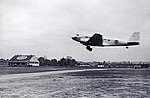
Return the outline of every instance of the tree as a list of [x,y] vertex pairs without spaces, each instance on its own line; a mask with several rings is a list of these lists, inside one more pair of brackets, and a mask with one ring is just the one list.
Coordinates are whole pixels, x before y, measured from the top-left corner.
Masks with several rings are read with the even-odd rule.
[[66,58],[61,58],[61,60],[59,62],[60,66],[71,67],[75,66],[77,63],[78,62],[74,59],[71,58],[73,57],[69,58],[64,59]]
[[78,64],[76,60],[74,59],[71,60],[71,65],[74,66],[76,66]]
[[49,65],[53,66],[57,66],[58,64],[57,60],[55,59],[51,59],[50,63],[52,63]]
[[76,65],[77,63],[78,62],[74,59],[71,59],[73,58],[69,56],[66,58],[61,58],[58,62],[56,59],[52,59],[50,60],[46,58],[42,57],[38,58],[39,62],[40,62],[40,66],[46,66],[44,65],[53,66],[59,66],[57,65],[65,67],[71,67]]
[[45,59],[44,61],[44,65],[49,65],[47,66],[51,65],[51,61],[49,59]]
[[66,59],[65,58],[61,58],[60,63],[59,61],[60,66],[66,66]]
[[44,57],[39,57],[38,59],[40,63],[40,66],[44,66],[44,61],[45,61]]

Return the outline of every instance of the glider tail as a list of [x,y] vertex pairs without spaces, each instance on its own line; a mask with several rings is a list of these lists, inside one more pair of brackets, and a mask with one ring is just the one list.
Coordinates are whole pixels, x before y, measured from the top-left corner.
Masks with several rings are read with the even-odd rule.
[[130,36],[129,41],[134,42],[139,42],[140,40],[140,32],[135,32]]

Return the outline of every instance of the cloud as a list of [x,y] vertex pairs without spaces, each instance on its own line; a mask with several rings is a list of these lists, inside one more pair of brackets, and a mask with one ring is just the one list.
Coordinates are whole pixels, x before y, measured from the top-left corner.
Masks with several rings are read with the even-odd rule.
[[[149,35],[150,25],[150,17],[149,19],[150,13],[149,8],[150,0],[123,0],[125,1],[115,0],[112,1],[108,0],[88,0],[90,1],[84,0],[20,0],[0,0],[1,11],[0,12],[1,16],[0,21],[1,19],[0,26],[0,37],[1,43],[0,53],[2,57],[9,57],[17,53],[23,54],[27,53],[31,54],[32,53],[39,55],[43,55],[47,54],[47,57],[58,57],[62,56],[71,55],[78,59],[85,60],[126,60],[130,59],[139,60],[148,60],[149,51],[141,51],[144,50],[148,50],[150,43]],[[71,40],[71,36],[77,33],[85,34],[89,35],[94,33],[92,32],[99,32],[106,36],[110,37],[114,37],[122,39],[128,39],[131,33],[136,31],[141,32],[141,45],[128,51],[123,48],[96,48],[93,52],[89,54],[82,46],[75,43]],[[111,58],[110,54],[113,56]]]

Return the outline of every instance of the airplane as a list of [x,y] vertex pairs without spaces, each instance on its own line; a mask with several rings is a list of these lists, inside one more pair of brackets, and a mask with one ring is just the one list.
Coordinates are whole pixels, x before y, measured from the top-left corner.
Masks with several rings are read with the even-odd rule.
[[77,42],[79,42],[84,45],[85,45],[87,50],[92,51],[93,48],[90,48],[94,46],[104,47],[108,46],[106,47],[113,46],[124,46],[128,49],[129,47],[127,46],[132,46],[141,44],[140,43],[140,32],[135,32],[130,36],[129,41],[125,41],[116,39],[113,39],[103,38],[103,35],[98,33],[95,33],[92,37],[86,36],[79,36],[79,34],[76,34],[76,36],[72,37],[73,40]]

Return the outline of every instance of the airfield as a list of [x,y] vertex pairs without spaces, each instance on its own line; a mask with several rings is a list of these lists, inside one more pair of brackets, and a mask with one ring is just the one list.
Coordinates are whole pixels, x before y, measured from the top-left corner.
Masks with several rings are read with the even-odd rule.
[[[3,74],[1,69],[0,82],[0,98],[121,98],[127,98],[125,97],[132,98],[150,98],[150,69],[97,69],[73,69],[53,68],[49,68],[46,72],[45,70],[47,69],[41,69],[33,68],[27,67],[29,68],[25,68],[24,73],[23,70],[17,74],[15,73],[17,69],[11,68],[6,71],[4,67],[3,70]],[[31,69],[28,72],[27,69]],[[31,70],[35,70],[32,73]],[[11,71],[11,73],[7,73]]]

